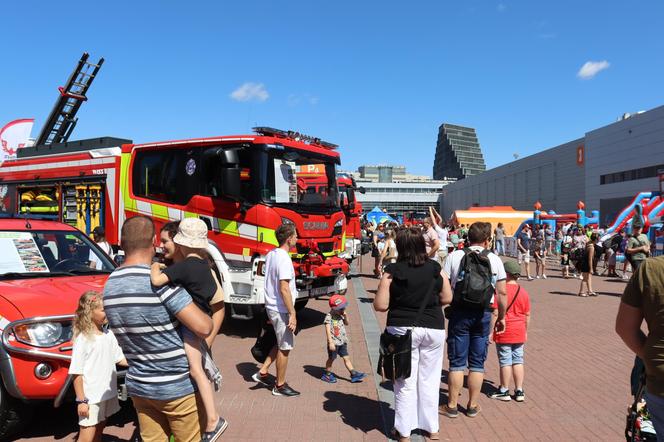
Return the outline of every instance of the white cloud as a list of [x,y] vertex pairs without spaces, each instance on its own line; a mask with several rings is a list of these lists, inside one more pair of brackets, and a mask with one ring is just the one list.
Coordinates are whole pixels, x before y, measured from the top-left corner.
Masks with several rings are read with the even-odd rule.
[[604,59],[603,61],[587,61],[580,69],[577,74],[578,77],[584,80],[592,79],[596,75],[601,71],[606,69],[610,67],[610,63]]
[[306,94],[290,94],[287,98],[287,104],[292,107],[298,106],[303,103],[313,106],[317,105],[319,102],[319,97],[317,96],[305,93]]
[[317,105],[319,101],[319,97],[315,96],[309,96],[311,95],[307,96],[309,103],[309,104],[313,105]]
[[255,101],[259,101],[264,102],[269,98],[269,94],[265,87],[263,83],[246,82],[239,87],[230,94],[230,98],[240,102]]
[[499,3],[497,6],[498,13],[499,12],[504,12],[507,8],[507,6],[503,3]]

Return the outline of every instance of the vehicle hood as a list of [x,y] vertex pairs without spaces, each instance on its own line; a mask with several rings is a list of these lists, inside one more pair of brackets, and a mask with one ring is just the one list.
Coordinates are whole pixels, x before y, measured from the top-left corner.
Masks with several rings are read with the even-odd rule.
[[37,316],[48,316],[73,314],[77,307],[80,296],[85,292],[91,290],[101,292],[109,275],[84,275],[80,276],[49,277],[43,278],[10,280],[0,281],[0,296],[15,306],[24,319]]

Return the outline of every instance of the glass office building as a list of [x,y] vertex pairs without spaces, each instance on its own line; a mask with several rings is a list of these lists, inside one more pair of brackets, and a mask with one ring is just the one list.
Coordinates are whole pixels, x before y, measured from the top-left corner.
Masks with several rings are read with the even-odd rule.
[[445,123],[440,126],[433,169],[433,177],[436,181],[448,178],[454,178],[458,180],[484,172],[486,167],[480,145],[478,141],[476,132],[474,128],[459,126]]

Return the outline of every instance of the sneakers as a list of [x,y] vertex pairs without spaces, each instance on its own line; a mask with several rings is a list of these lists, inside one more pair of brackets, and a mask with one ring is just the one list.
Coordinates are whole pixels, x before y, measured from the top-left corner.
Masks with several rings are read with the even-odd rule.
[[502,401],[511,401],[511,396],[510,398],[509,390],[502,390],[502,389],[494,393],[489,396],[490,398],[495,399]]
[[225,430],[228,426],[228,422],[223,418],[219,416],[219,420],[214,430],[209,432],[204,432],[201,439],[202,442],[213,442],[217,440]]
[[481,410],[479,405],[474,406],[476,407],[471,407],[469,404],[466,409],[466,413],[467,417],[472,418],[476,417],[479,414],[480,410]]
[[525,400],[525,394],[523,390],[516,390],[515,393],[515,400],[518,402],[524,402]]
[[537,275],[536,274],[535,279],[540,279],[540,277],[541,276]]
[[547,279],[547,277],[544,273],[542,276],[542,279]]
[[357,371],[353,371],[355,372],[351,375],[351,381],[352,383],[356,383],[360,382],[366,377],[366,373]]
[[337,381],[337,379],[335,375],[331,372],[327,372],[322,375],[321,380],[325,382],[332,383],[336,383]]
[[290,397],[299,396],[300,394],[301,393],[293,389],[286,383],[279,387],[275,385],[272,390],[272,395],[277,396],[283,396]]
[[458,409],[457,407],[451,408],[446,404],[440,409],[440,414],[441,414],[449,418],[457,418],[459,413],[458,414]]
[[269,374],[262,375],[259,370],[258,372],[254,373],[251,378],[257,383],[267,386],[269,385],[268,382]]
[[531,280],[535,279],[530,276],[528,276],[527,279],[529,281],[533,281]]

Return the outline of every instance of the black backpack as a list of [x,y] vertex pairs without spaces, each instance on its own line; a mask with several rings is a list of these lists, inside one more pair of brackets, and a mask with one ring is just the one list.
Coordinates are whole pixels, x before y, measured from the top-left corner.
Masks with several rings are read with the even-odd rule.
[[484,309],[490,307],[491,300],[494,294],[495,290],[492,283],[493,275],[489,258],[490,251],[486,249],[481,252],[476,252],[469,248],[464,248],[464,256],[461,261],[456,282],[454,289],[453,300],[454,305],[478,309]]

